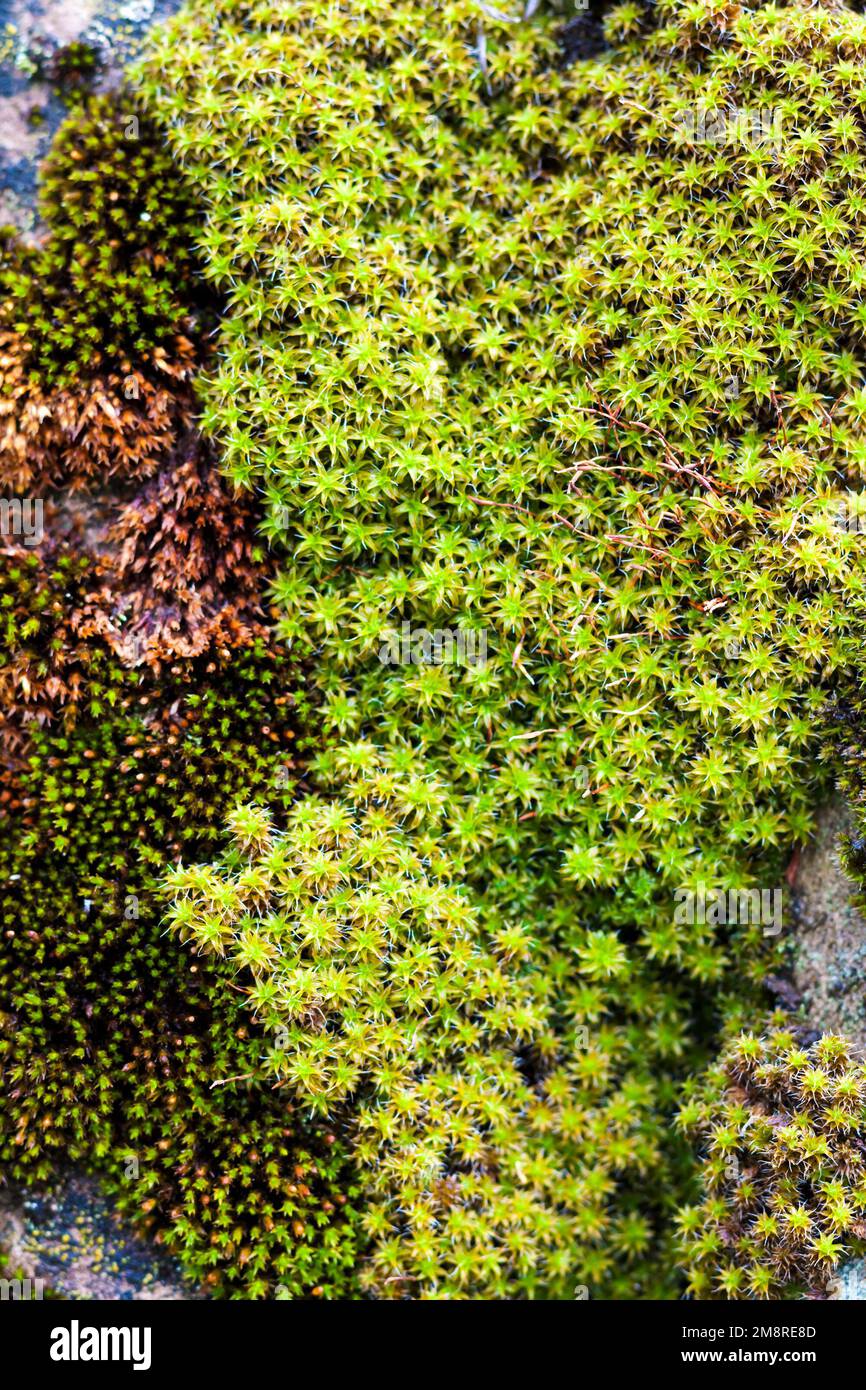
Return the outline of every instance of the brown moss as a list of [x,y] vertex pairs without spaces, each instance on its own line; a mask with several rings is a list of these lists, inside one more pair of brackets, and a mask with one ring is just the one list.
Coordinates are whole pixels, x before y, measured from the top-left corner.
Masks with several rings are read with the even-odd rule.
[[45,389],[28,375],[26,345],[16,332],[0,332],[0,485],[13,491],[83,487],[112,478],[133,479],[153,476],[180,435],[191,428],[195,411],[191,381],[198,364],[192,342],[178,333],[169,353],[158,346],[134,365],[122,362],[119,369],[85,379],[73,387]]
[[108,532],[109,553],[104,565],[109,592],[110,623],[102,629],[118,656],[127,663],[157,665],[165,660],[196,657],[212,649],[224,651],[248,644],[266,632],[258,599],[268,582],[261,545],[255,540],[256,512],[249,497],[237,498],[220,474],[209,446],[196,438],[124,507]]

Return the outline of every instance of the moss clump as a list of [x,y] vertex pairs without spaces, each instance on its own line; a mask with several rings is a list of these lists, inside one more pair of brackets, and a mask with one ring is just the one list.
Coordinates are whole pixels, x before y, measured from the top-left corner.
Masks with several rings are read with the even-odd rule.
[[[426,1291],[438,1297],[507,1293],[515,1280],[543,1291],[551,1263],[566,1272],[573,1224],[586,1223],[587,1183],[562,1180],[544,1137],[571,1105],[565,1085],[541,1084],[539,1061],[516,1056],[514,1045],[536,1039],[543,1029],[543,978],[513,968],[530,957],[532,943],[518,929],[505,927],[485,940],[472,902],[429,870],[435,847],[411,842],[385,805],[348,814],[343,806],[307,797],[292,810],[284,834],[260,806],[241,806],[230,817],[233,846],[216,868],[179,868],[165,886],[173,901],[170,924],[201,949],[249,968],[253,981],[247,992],[270,1045],[269,1067],[274,1079],[315,1112],[326,1115],[347,1098],[357,1100],[356,1154],[373,1201],[365,1226],[378,1243],[365,1275],[366,1287],[391,1298]],[[605,1117],[625,1154],[652,1156],[642,1133],[642,1098],[635,1094],[631,1107]],[[573,1126],[580,1124],[577,1105],[569,1110]]]
[[[657,1111],[673,1094],[657,1076],[682,1056],[685,1000],[630,964],[613,933],[587,933],[577,967],[541,954],[529,920],[497,913],[448,877],[449,861],[432,835],[411,832],[387,799],[359,806],[309,796],[292,808],[284,831],[261,805],[239,804],[229,818],[230,846],[214,864],[178,868],[164,878],[171,927],[200,951],[234,963],[260,1027],[269,1075],[315,1113],[327,1115],[349,1100],[355,1107],[348,1129],[368,1203],[364,1226],[373,1243],[362,1273],[364,1287],[380,1297],[434,1297],[573,1296],[583,1280],[601,1278],[616,1255],[623,1273],[608,1286],[623,1296],[655,1277],[645,1255],[652,1244],[654,1208],[630,1189],[666,1161]],[[574,1028],[576,1057],[564,1058],[555,1011],[579,1005],[600,1020],[597,1027]],[[618,992],[627,992],[637,1021],[616,1030],[602,1013]],[[610,1076],[617,1062],[626,1075],[613,1087]],[[619,1211],[608,1205],[618,1179]]]
[[29,70],[34,78],[47,82],[70,104],[77,102],[89,91],[103,67],[103,57],[99,50],[87,42],[74,40],[62,45],[44,35],[37,35],[29,44],[26,55]]
[[[297,6],[288,25],[270,28],[271,11],[229,4],[189,8],[150,65],[151,86],[178,128],[174,141],[214,202],[201,242],[230,299],[221,367],[209,390],[206,417],[222,442],[230,478],[264,488],[290,557],[276,588],[285,637],[317,658],[328,747],[318,760],[322,778],[341,788],[345,761],[388,769],[395,749],[430,783],[426,796],[407,778],[405,810],[439,823],[456,865],[481,879],[533,852],[551,851],[560,879],[580,889],[609,889],[657,873],[674,885],[700,865],[715,882],[726,859],[795,840],[807,828],[808,772],[822,679],[842,663],[843,618],[827,584],[859,594],[854,539],[833,525],[839,476],[857,477],[861,442],[859,266],[849,241],[864,198],[861,159],[850,140],[815,153],[794,136],[782,146],[691,141],[680,119],[691,103],[715,98],[750,107],[793,103],[792,129],[823,119],[813,93],[828,84],[856,98],[860,76],[838,52],[866,42],[862,16],[790,8],[743,11],[712,55],[669,57],[694,26],[677,6],[659,7],[666,26],[604,60],[561,71],[548,23],[489,27],[490,93],[471,43],[474,5],[366,4],[345,24],[316,2]],[[415,630],[484,630],[490,657],[483,666],[381,663],[382,643],[407,620]],[[704,944],[652,929],[648,944],[659,959],[693,965]],[[764,56],[768,45],[801,54],[784,85]],[[269,60],[281,63],[281,81],[263,81]]]
[[704,1201],[680,1212],[681,1256],[687,1272],[689,1293],[696,1298],[771,1298],[825,1295],[834,1266],[847,1254],[863,1251],[866,1234],[866,1172],[862,1143],[866,1094],[866,1067],[844,1039],[828,1035],[811,1044],[803,1040],[804,1029],[775,1027],[765,1036],[741,1035],[699,1085],[690,1085],[679,1119],[682,1128],[701,1143]]
[[49,229],[44,246],[27,247],[7,234],[0,259],[0,325],[23,339],[29,377],[44,387],[67,386],[80,377],[118,369],[125,360],[130,373],[158,349],[168,353],[195,300],[192,237],[196,219],[195,202],[167,147],[164,132],[128,93],[90,98],[61,126],[41,173],[40,212]]
[[[183,853],[207,851],[235,800],[266,793],[285,806],[293,791],[294,700],[285,691],[295,681],[284,657],[259,640],[230,662],[202,658],[154,672],[126,668],[95,638],[77,656],[74,703],[68,699],[50,722],[31,721],[25,753],[3,775],[0,802],[0,996],[0,1063],[4,1077],[0,1146],[4,1171],[17,1178],[48,1179],[59,1162],[95,1167],[133,1215],[154,1225],[191,1274],[218,1292],[246,1297],[344,1292],[351,1284],[359,1239],[353,1174],[344,1143],[327,1124],[309,1124],[283,1093],[272,1090],[261,1068],[261,1045],[238,1017],[231,969],[204,961],[191,971],[180,947],[166,940],[151,888],[154,868]],[[36,641],[34,630],[62,584],[72,611],[83,605],[89,582],[84,562],[57,561],[41,585],[32,578],[33,557],[26,568],[4,570],[0,584],[13,599],[8,640]],[[41,669],[38,650],[21,667]],[[26,598],[33,604],[30,623],[22,615]],[[58,660],[53,640],[44,655]]]
[[75,40],[55,49],[44,64],[44,76],[69,103],[79,100],[85,92],[89,91],[103,67],[103,59],[98,49],[83,41]]
[[360,1231],[355,1173],[339,1120],[311,1121],[262,1069],[261,1044],[239,1011],[231,966],[205,960],[191,970],[180,945],[166,939],[152,883],[168,857],[209,854],[235,801],[268,795],[283,812],[295,793],[296,670],[264,623],[265,556],[251,499],[236,500],[194,428],[191,377],[198,350],[188,335],[198,303],[190,241],[191,202],[152,119],[122,97],[91,101],[62,129],[46,168],[42,206],[51,229],[45,247],[30,252],[8,241],[0,277],[5,298],[0,345],[0,469],[4,490],[45,491],[45,535],[29,544],[4,536],[0,556],[0,885],[0,1074],[0,1164],[14,1180],[47,1181],[68,1162],[96,1171],[119,1205],[179,1255],[188,1274],[217,1296],[328,1297],[354,1290]]
[[0,233],[0,483],[5,490],[41,493],[153,476],[191,433],[196,409],[190,380],[204,356],[202,343],[211,318],[212,300],[203,292],[192,241],[196,202],[166,147],[164,132],[128,92],[87,99],[60,129],[41,173],[40,205],[48,229],[42,245],[24,246],[11,228]]
[[[554,16],[505,25],[486,15],[483,62],[471,0],[363,0],[344,14],[324,0],[193,3],[162,33],[141,74],[209,208],[198,242],[229,307],[204,412],[234,482],[262,490],[285,562],[273,590],[285,639],[314,664],[314,776],[350,824],[359,805],[387,802],[395,836],[434,846],[446,881],[474,899],[480,944],[504,926],[520,936],[549,988],[531,1038],[508,1037],[514,1058],[539,1057],[538,1084],[565,1099],[546,1130],[547,1161],[580,1199],[567,1255],[509,1279],[512,1294],[585,1282],[598,1294],[670,1292],[669,1207],[682,1183],[681,1156],[666,1134],[678,1072],[700,1060],[724,1014],[748,1023],[770,951],[759,926],[676,921],[673,896],[680,887],[779,885],[788,846],[809,833],[823,705],[864,609],[859,538],[835,524],[840,488],[860,483],[865,457],[863,263],[856,230],[866,209],[866,167],[857,115],[866,105],[866,20],[859,14],[816,6],[620,5],[606,20],[615,49],[598,60],[564,66]],[[484,633],[486,662],[381,659],[405,623],[411,632]],[[448,1243],[433,1229],[388,1249],[395,1275],[424,1266],[420,1290],[435,1288],[448,1264]],[[601,1113],[628,1115],[645,1108],[638,1139],[595,1124]],[[707,113],[726,112],[723,140],[705,139]],[[456,1177],[446,1154],[424,1191]],[[564,1207],[554,1192],[539,1218],[554,1227]],[[533,1199],[531,1178],[501,1208]],[[415,1169],[394,1171],[414,1191]]]

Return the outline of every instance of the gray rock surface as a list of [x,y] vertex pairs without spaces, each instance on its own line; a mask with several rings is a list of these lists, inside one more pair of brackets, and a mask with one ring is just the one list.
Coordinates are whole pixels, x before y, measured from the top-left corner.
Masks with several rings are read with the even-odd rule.
[[811,1023],[819,1030],[843,1033],[866,1052],[866,922],[850,901],[854,888],[841,867],[839,852],[840,838],[854,828],[850,810],[840,797],[834,797],[819,811],[816,836],[800,856],[793,887],[794,943],[793,977]]
[[[809,1022],[820,1031],[842,1032],[866,1052],[866,922],[850,900],[855,887],[845,874],[840,863],[840,839],[853,828],[852,814],[841,797],[834,797],[819,811],[816,837],[801,854],[793,886],[793,907],[795,931],[793,954],[793,975],[796,989],[801,993]],[[866,1260],[852,1260],[841,1266],[831,1288],[831,1298],[843,1301],[866,1300]]]
[[64,1300],[178,1300],[199,1298],[198,1292],[184,1281],[175,1262],[135,1235],[118,1217],[94,1179],[73,1172],[57,1182],[50,1190],[38,1191],[16,1186],[0,1191],[0,1250],[4,1251],[6,1276],[44,1280],[45,1289]]

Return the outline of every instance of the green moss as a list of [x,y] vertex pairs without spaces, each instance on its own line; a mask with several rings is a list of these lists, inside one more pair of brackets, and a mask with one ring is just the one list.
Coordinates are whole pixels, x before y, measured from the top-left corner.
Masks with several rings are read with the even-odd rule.
[[[677,888],[777,886],[790,845],[809,833],[825,694],[844,665],[864,605],[858,539],[835,523],[839,489],[863,476],[864,266],[856,231],[866,208],[866,172],[858,114],[866,107],[866,20],[848,11],[810,6],[621,5],[606,18],[614,52],[565,68],[550,15],[516,25],[483,18],[470,0],[363,0],[348,13],[318,0],[278,8],[267,0],[194,0],[159,38],[140,75],[209,211],[198,244],[227,303],[219,367],[206,387],[205,422],[221,444],[227,476],[269,500],[269,532],[286,554],[274,591],[284,637],[314,665],[311,759],[318,786],[352,825],[360,805],[384,803],[396,840],[433,854],[443,880],[471,899],[479,949],[501,929],[527,943],[529,981],[542,976],[544,1008],[528,1032],[490,1033],[491,1056],[536,1057],[531,1077],[546,1108],[541,1164],[557,1172],[536,1212],[538,1229],[572,1221],[566,1255],[540,1254],[531,1274],[473,1260],[472,1287],[565,1291],[575,1278],[601,1293],[670,1292],[670,1206],[682,1188],[682,1153],[666,1134],[679,1073],[701,1058],[725,1014],[748,1023],[770,952],[760,930],[675,922]],[[447,1239],[395,1224],[377,1230],[396,1282],[423,1268],[419,1291],[452,1288]],[[415,632],[484,633],[489,656],[479,664],[380,658],[405,622]],[[493,1224],[536,1196],[529,1178],[495,1198]],[[269,978],[270,1006],[282,989],[279,969],[249,958],[232,937],[234,957]],[[425,1192],[462,1176],[442,1148]],[[513,1094],[510,1124],[529,1135],[531,1104]],[[413,1191],[423,1141],[392,1181]],[[705,138],[716,108],[727,112],[723,141]],[[447,1085],[470,1084],[455,1062]],[[512,987],[527,990],[521,955]]]
[[49,230],[45,244],[34,248],[7,237],[0,259],[0,324],[26,340],[31,378],[46,386],[66,385],[84,375],[115,369],[125,362],[127,371],[135,369],[136,359],[168,344],[189,322],[189,314],[196,301],[195,262],[191,247],[197,217],[194,199],[166,147],[165,134],[130,93],[88,98],[60,129],[41,172],[39,210]]
[[75,40],[56,49],[42,65],[43,74],[70,105],[74,103],[90,90],[102,67],[102,59],[98,50],[86,42]]
[[[531,941],[509,927],[483,940],[472,903],[429,871],[434,846],[412,844],[386,806],[349,815],[341,805],[306,797],[293,809],[284,835],[257,806],[240,806],[231,817],[234,846],[218,870],[180,868],[168,882],[174,928],[203,949],[250,969],[255,980],[249,998],[268,1037],[273,1078],[315,1112],[329,1115],[346,1098],[359,1097],[361,1111],[352,1126],[357,1154],[374,1201],[366,1222],[369,1235],[380,1238],[365,1285],[391,1298],[428,1291],[444,1297],[491,1292],[503,1297],[517,1278],[531,1289],[544,1288],[546,1263],[553,1259],[567,1274],[572,1223],[587,1220],[583,1184],[562,1184],[560,1214],[552,1220],[545,1212],[551,1188],[561,1182],[544,1136],[569,1102],[563,1090],[543,1097],[529,1057],[519,1062],[512,1042],[528,1044],[544,1030],[544,980],[521,978],[511,967],[530,955]],[[607,1116],[624,1152],[646,1150],[639,1095],[629,1110]]]

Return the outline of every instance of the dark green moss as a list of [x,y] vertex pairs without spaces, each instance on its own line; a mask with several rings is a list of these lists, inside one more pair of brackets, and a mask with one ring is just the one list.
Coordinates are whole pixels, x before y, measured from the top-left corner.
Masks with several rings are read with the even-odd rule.
[[[219,832],[221,818],[238,798],[267,793],[286,806],[295,792],[291,753],[295,723],[294,674],[283,656],[258,642],[227,665],[204,660],[171,667],[160,680],[123,668],[93,640],[80,674],[84,689],[72,714],[31,729],[24,766],[7,777],[6,811],[0,822],[0,996],[3,1000],[0,1057],[5,1080],[0,1120],[0,1154],[6,1172],[16,1177],[48,1178],[58,1163],[75,1162],[99,1171],[127,1209],[156,1228],[192,1274],[222,1293],[272,1297],[278,1285],[295,1297],[348,1288],[358,1249],[355,1181],[343,1141],[327,1123],[312,1124],[262,1075],[261,1047],[239,1010],[233,969],[217,960],[190,961],[180,945],[165,935],[151,877],[166,856],[206,852]],[[70,602],[87,584],[81,563],[62,567]],[[13,570],[0,579],[6,598],[22,576]]]
[[198,217],[193,198],[167,147],[164,132],[129,93],[90,97],[61,127],[41,172],[40,212],[48,227],[46,244],[33,248],[6,237],[0,259],[0,325],[26,340],[30,375],[43,386],[67,385],[81,375],[111,370],[164,346],[187,324],[197,296],[192,239]]

